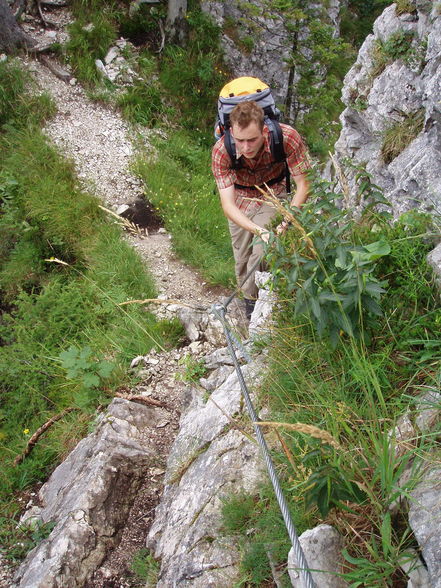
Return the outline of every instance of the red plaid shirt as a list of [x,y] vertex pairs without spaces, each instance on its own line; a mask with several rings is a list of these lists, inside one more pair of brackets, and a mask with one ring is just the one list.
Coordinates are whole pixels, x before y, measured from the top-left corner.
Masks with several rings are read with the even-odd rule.
[[[242,168],[235,170],[231,168],[231,160],[224,145],[223,136],[214,146],[212,152],[212,170],[218,189],[227,188],[235,184],[243,186],[250,186],[250,188],[235,188],[235,202],[239,209],[247,214],[251,214],[261,206],[263,199],[261,193],[252,188],[256,185],[260,186],[283,174],[285,167],[285,162],[274,162],[271,152],[269,129],[265,126],[263,130],[264,144],[255,158],[250,159],[242,157]],[[310,165],[307,150],[298,132],[288,125],[280,124],[282,130],[284,147],[290,172],[293,176],[308,172]],[[285,179],[270,186],[275,195],[286,194]]]

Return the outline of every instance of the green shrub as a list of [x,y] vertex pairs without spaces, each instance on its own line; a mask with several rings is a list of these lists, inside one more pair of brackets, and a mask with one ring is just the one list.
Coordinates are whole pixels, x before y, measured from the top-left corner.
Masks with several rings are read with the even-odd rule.
[[69,26],[69,41],[65,44],[66,58],[73,69],[76,77],[84,83],[91,85],[96,83],[101,80],[101,75],[95,64],[96,59],[103,60],[111,44],[117,37],[117,31],[114,22],[103,12],[93,13],[93,15],[89,23],[86,16]]
[[381,315],[380,298],[386,284],[375,277],[374,272],[376,261],[391,251],[388,243],[383,239],[365,244],[355,244],[353,235],[355,223],[349,211],[338,207],[336,202],[341,196],[330,191],[327,184],[317,180],[313,184],[313,198],[294,215],[286,217],[294,221],[296,225],[281,238],[272,236],[265,251],[274,277],[274,286],[283,300],[291,300],[295,315],[302,316],[310,322],[320,337],[327,336],[335,346],[343,333],[356,338],[367,335],[366,329],[368,320]]
[[142,586],[145,588],[152,588],[156,586],[160,568],[159,564],[147,548],[141,548],[134,556],[130,565],[130,569],[137,579],[137,580],[142,581]]
[[389,64],[396,60],[401,59],[410,67],[414,68],[420,64],[424,58],[425,48],[425,41],[420,46],[416,47],[414,43],[415,35],[414,31],[407,31],[399,30],[391,35],[386,41],[377,40],[374,45],[373,50],[373,64],[371,72],[371,76],[375,78],[380,75]]

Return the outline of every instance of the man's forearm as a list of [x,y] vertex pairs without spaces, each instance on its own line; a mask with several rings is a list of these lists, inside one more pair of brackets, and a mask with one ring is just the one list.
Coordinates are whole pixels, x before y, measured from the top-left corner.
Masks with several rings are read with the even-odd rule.
[[310,187],[309,182],[305,174],[300,175],[293,177],[296,185],[296,191],[290,203],[292,207],[296,207],[298,208],[305,203],[308,197]]
[[234,197],[234,190],[226,189],[220,191],[221,202],[224,214],[231,221],[242,228],[250,232],[260,236],[265,240],[267,240],[265,234],[269,233],[264,228],[260,227],[245,215],[236,205]]

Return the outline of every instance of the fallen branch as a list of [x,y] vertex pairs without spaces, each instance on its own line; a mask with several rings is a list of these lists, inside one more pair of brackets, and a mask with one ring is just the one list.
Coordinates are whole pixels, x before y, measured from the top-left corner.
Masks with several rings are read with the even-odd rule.
[[116,393],[115,396],[129,401],[138,402],[158,407],[166,408],[167,405],[157,400],[141,395],[126,394],[120,393]]
[[65,415],[74,410],[78,409],[74,407],[66,409],[57,415],[54,416],[41,426],[37,430],[31,437],[28,442],[26,447],[22,454],[16,457],[14,461],[14,465],[19,465],[31,452],[35,446],[42,434],[46,431],[56,422],[65,416]]
[[206,307],[201,307],[190,305],[179,300],[173,299],[145,299],[141,300],[132,300],[124,302],[118,303],[118,306],[122,306],[130,304],[145,304],[149,303],[162,304],[167,304],[165,305],[172,304],[177,305],[189,308],[196,310],[206,310]]
[[43,13],[40,0],[36,0],[37,7],[40,18],[43,25],[46,28],[48,25],[47,21],[46,21],[44,16]]

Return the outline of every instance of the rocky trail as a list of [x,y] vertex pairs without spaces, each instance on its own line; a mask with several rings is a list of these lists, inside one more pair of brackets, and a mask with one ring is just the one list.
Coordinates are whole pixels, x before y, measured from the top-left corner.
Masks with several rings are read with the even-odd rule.
[[[39,89],[51,95],[56,105],[57,113],[44,127],[44,132],[66,157],[73,161],[81,185],[99,198],[104,207],[117,214],[129,212],[129,217],[142,225],[139,231],[127,231],[124,235],[139,253],[155,280],[160,299],[179,301],[185,307],[206,308],[229,293],[219,288],[210,288],[197,272],[180,261],[173,253],[171,236],[166,233],[153,209],[145,205],[141,181],[131,172],[130,165],[136,151],[131,139],[134,135],[133,129],[112,109],[91,101],[73,77],[63,81],[39,61],[27,57],[24,62],[33,75]],[[213,343],[195,341],[182,348],[167,352],[152,352],[146,357],[134,358],[131,368],[143,377],[135,389],[127,390],[127,395],[141,396],[158,404],[155,422],[144,431],[150,445],[157,457],[154,467],[150,468],[130,512],[118,546],[108,556],[86,586],[92,588],[139,586],[130,569],[134,554],[144,547],[147,534],[153,519],[155,508],[161,495],[164,469],[170,447],[178,431],[181,408],[187,401],[189,385],[178,375],[183,372],[182,361],[188,353],[198,357],[213,350]],[[42,29],[37,20],[28,19],[23,27],[41,43],[50,40],[65,41],[64,27],[71,19],[65,8],[50,12],[52,27]],[[175,316],[179,305],[159,304],[151,309],[160,318]],[[0,573],[0,588],[11,586],[11,571],[3,564]],[[146,143],[151,130],[141,129]],[[233,313],[237,318],[241,311],[237,308]],[[136,209],[138,215],[133,218],[130,213]],[[142,206],[141,222],[139,215],[140,202]],[[32,499],[26,506],[32,506]]]

